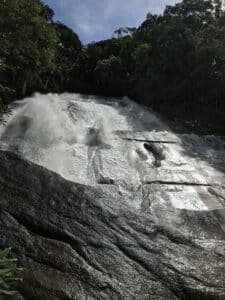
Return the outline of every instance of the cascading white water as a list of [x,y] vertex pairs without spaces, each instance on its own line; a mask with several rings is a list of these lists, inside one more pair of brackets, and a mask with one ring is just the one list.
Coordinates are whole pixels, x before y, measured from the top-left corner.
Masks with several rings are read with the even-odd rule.
[[[158,128],[164,126],[153,116],[148,120],[145,115],[146,113],[133,103],[126,98],[120,103],[116,100],[108,100],[104,101],[95,97],[84,97],[80,95],[74,95],[64,94],[60,96],[54,94],[44,95],[36,94],[34,97],[25,99],[14,104],[15,108],[12,111],[12,115],[6,118],[6,126],[2,127],[1,141],[6,149],[19,153],[24,157],[34,162],[59,173],[67,179],[84,183],[93,183],[97,181],[94,176],[100,167],[102,157],[101,152],[107,151],[104,149],[115,148],[110,151],[116,155],[108,159],[116,159],[109,168],[115,168],[116,161],[122,160],[126,153],[121,156],[116,148],[117,143],[115,133],[117,131],[126,131],[151,129],[153,122]],[[90,167],[90,163],[95,165],[96,169],[91,172]],[[121,163],[119,167],[123,167]]]
[[[140,206],[140,187],[146,183],[163,182],[174,182],[179,184],[183,182],[205,184],[207,179],[203,175],[203,169],[207,170],[207,177],[218,180],[220,174],[204,162],[198,164],[198,171],[196,167],[196,160],[185,157],[180,139],[170,132],[169,128],[152,113],[145,108],[141,107],[128,99],[106,99],[93,96],[84,96],[77,94],[65,94],[59,95],[53,94],[43,95],[37,94],[32,97],[16,102],[12,106],[12,112],[9,116],[5,116],[5,124],[0,127],[0,145],[1,149],[12,151],[33,162],[56,172],[65,178],[72,181],[92,185],[100,185],[112,190],[112,185],[117,186],[117,193],[132,200],[136,206]],[[182,203],[177,200],[177,196],[171,196],[171,202],[175,207],[202,210],[208,207],[201,201],[195,188],[190,186],[182,191],[183,198]]]

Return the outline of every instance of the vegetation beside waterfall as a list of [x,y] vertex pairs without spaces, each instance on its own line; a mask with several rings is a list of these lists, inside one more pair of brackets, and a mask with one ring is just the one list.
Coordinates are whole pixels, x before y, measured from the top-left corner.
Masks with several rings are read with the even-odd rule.
[[168,116],[199,122],[213,132],[224,133],[225,103],[225,13],[223,9],[221,0],[185,0],[173,6],[167,6],[162,15],[153,15],[149,13],[143,23],[137,28],[119,28],[111,39],[92,43],[88,45],[82,45],[77,34],[64,25],[53,20],[54,11],[40,0],[9,0],[0,2],[0,110],[15,98],[22,98],[36,91],[43,92],[61,92],[65,91],[97,94],[109,96],[121,96],[126,95],[143,104],[148,105]]
[[15,262],[17,261],[16,259],[12,259],[8,257],[10,253],[11,249],[9,248],[4,250],[0,250],[0,297],[1,295],[8,296],[13,296],[18,292],[14,289],[16,289],[17,283],[22,279],[18,278],[18,274],[23,270],[20,268],[15,267]]

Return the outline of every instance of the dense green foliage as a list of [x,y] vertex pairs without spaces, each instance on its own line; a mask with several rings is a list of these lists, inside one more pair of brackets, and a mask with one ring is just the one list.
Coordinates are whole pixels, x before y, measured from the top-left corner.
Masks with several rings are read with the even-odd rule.
[[36,89],[43,90],[47,83],[46,74],[54,72],[55,66],[54,62],[55,52],[55,45],[57,42],[57,36],[50,23],[52,12],[49,8],[44,6],[37,0],[28,1],[24,0],[9,0],[0,2],[0,37],[1,35],[0,48],[1,72],[0,74],[1,84],[15,91],[18,96],[23,96]]
[[[225,132],[224,120],[225,116],[225,16],[220,0],[184,0],[181,3],[167,7],[162,15],[154,15],[148,14],[147,19],[130,35],[96,43],[88,46],[86,50],[86,64],[84,63],[83,73],[89,75],[85,78],[87,86],[92,87],[92,93],[111,95],[128,95],[137,101],[153,107],[169,116],[194,120],[198,119],[204,127],[210,127],[220,133]],[[117,63],[117,68],[111,64],[112,57]]]
[[14,264],[16,261],[16,259],[9,259],[8,256],[10,252],[10,248],[4,250],[0,250],[0,295],[11,296],[15,295],[17,293],[14,289],[16,288],[16,283],[21,280],[21,279],[17,277],[17,274],[23,270],[20,268],[15,267]]
[[78,36],[70,29],[62,24],[53,22],[53,11],[40,0],[1,0],[0,5],[0,106],[15,97],[22,97],[35,91],[48,92],[48,91],[59,92],[63,91],[91,93],[113,96],[127,95],[142,103],[152,106],[170,116],[198,119],[207,125],[211,124],[216,131],[225,132],[224,120],[225,116],[225,14],[222,8],[222,0],[185,0],[173,6],[167,6],[162,15],[153,15],[149,13],[146,19],[139,28],[120,28],[114,32],[117,37],[107,40],[82,46]]
[[2,106],[15,97],[23,97],[35,91],[45,92],[53,90],[58,86],[66,88],[67,81],[76,59],[76,51],[81,49],[81,44],[77,35],[72,30],[61,24],[54,23],[52,19],[54,13],[49,7],[39,0],[1,0],[0,3],[0,105]]

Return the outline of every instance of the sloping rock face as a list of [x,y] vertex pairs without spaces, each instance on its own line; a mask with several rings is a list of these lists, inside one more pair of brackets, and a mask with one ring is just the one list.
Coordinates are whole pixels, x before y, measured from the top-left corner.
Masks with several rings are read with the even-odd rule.
[[[177,209],[171,206],[163,206],[151,196],[157,194],[158,188],[157,184],[143,186],[143,204],[141,209],[135,209],[124,201],[122,197],[113,197],[113,193],[109,193],[109,189],[86,186],[70,182],[52,172],[21,159],[14,154],[0,151],[0,247],[13,246],[13,254],[24,268],[24,280],[19,289],[20,294],[19,299],[30,300],[64,300],[87,299],[149,299],[153,300],[204,299],[225,300],[225,236],[223,228],[223,210],[190,211]],[[164,187],[164,192],[161,188],[160,193],[167,193],[170,187]],[[146,198],[149,202],[146,210]]]

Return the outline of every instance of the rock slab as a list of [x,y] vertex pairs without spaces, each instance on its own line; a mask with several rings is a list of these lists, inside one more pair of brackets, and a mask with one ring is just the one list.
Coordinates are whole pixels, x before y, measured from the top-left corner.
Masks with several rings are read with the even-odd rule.
[[148,210],[143,204],[142,209],[135,209],[120,198],[115,197],[104,189],[73,183],[50,171],[20,158],[14,154],[8,152],[0,151],[0,248],[13,246],[13,256],[18,258],[20,265],[24,267],[23,282],[19,287],[19,299],[30,300],[64,300],[87,299],[149,299],[153,300],[204,299],[225,300],[225,234],[217,210],[209,211],[192,211],[176,209],[172,207],[166,207],[154,204],[154,188],[145,186],[143,194],[149,199]]

